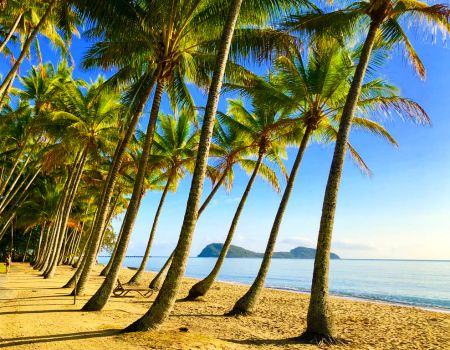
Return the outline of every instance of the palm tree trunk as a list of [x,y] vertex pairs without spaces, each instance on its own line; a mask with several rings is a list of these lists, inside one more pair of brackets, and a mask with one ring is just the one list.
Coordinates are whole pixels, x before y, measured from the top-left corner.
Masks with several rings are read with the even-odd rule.
[[25,262],[27,254],[30,241],[32,234],[32,230],[30,230],[30,233],[27,241],[26,248],[24,253],[22,262]]
[[[29,180],[30,173],[28,176],[25,177],[25,178],[16,189],[13,193],[8,192],[8,197],[4,199],[4,200],[0,209],[0,214],[4,212],[3,211],[10,203],[20,191],[22,194],[25,193],[32,184],[40,172],[42,168],[40,166]],[[23,184],[26,187],[22,189]]]
[[36,248],[34,253],[33,266],[34,266],[38,263],[42,250],[42,246],[44,238],[45,230],[45,222],[41,225],[41,229],[38,244]]
[[[117,247],[119,242],[120,242],[123,231],[123,226],[122,224],[117,239],[117,240],[112,253],[108,262],[104,269],[101,271],[100,276],[106,276],[109,272],[111,265],[117,251]],[[124,219],[125,221],[126,213],[125,215]]]
[[[80,252],[80,254],[76,263],[76,266],[72,266],[77,268],[75,272],[65,285],[61,288],[67,288],[74,287],[75,283],[79,281],[81,274],[84,269],[85,264],[87,259],[87,257],[85,253],[88,248],[91,244],[93,239],[93,224],[92,222],[90,229],[89,230],[89,234]],[[97,216],[98,210],[97,211],[96,209],[93,222],[96,220],[95,219],[96,214]]]
[[77,153],[77,154],[73,163],[72,169],[70,170],[67,178],[65,182],[64,187],[58,201],[57,210],[54,222],[51,231],[51,244],[49,245],[49,249],[47,253],[47,257],[44,262],[44,264],[40,267],[40,271],[44,270],[43,275],[41,275],[45,277],[49,271],[50,268],[53,263],[54,258],[56,254],[56,247],[58,246],[58,242],[60,238],[60,229],[62,218],[64,214],[64,210],[68,196],[69,191],[73,180],[76,167],[79,162],[82,155],[81,151]]
[[15,21],[9,31],[5,39],[0,46],[0,54],[6,46],[7,44],[14,34],[19,24],[23,14],[20,12],[17,17]]
[[67,264],[68,265],[72,266],[75,260],[76,255],[79,248],[79,246],[82,234],[82,228],[79,232],[78,229],[76,232],[77,234],[75,242],[70,254]]
[[[160,270],[154,277],[149,284],[149,288],[156,290],[160,289],[163,283],[169,268],[170,268],[174,254],[173,250],[171,254],[168,258]],[[197,220],[206,208],[213,198],[222,184],[227,174],[224,174],[219,181],[213,188],[210,193],[201,206],[198,212],[197,216]]]
[[138,211],[143,191],[143,186],[147,168],[148,160],[151,149],[162,96],[164,88],[164,81],[158,80],[155,91],[149,122],[147,128],[146,135],[138,168],[131,198],[127,210],[126,221],[123,222],[123,231],[121,239],[118,244],[115,258],[111,265],[110,270],[103,283],[97,291],[85,305],[81,310],[88,311],[99,311],[105,306],[116,283],[120,267],[125,256],[127,247]]
[[149,238],[143,258],[139,267],[135,274],[131,277],[127,284],[131,284],[140,285],[142,278],[150,253],[151,248],[154,238],[160,214],[167,194],[170,187],[171,181],[173,176],[170,174],[168,178],[160,199],[159,203],[153,222]]
[[52,226],[51,226],[49,234],[50,235],[49,242],[47,249],[47,250],[44,255],[45,258],[41,266],[39,266],[39,271],[45,271],[53,255],[56,238],[55,230],[59,220],[60,220],[59,215],[60,217],[60,210],[58,207],[58,211]]
[[264,286],[265,279],[268,272],[280,226],[294,185],[296,176],[302,160],[310,136],[311,130],[307,128],[303,137],[294,162],[292,168],[288,181],[275,217],[266,248],[260,268],[256,277],[252,285],[249,289],[235,304],[232,310],[227,315],[247,314],[253,312],[258,302],[260,294]]
[[163,266],[160,270],[155,276],[152,280],[149,285],[149,289],[150,288],[154,290],[160,290],[168,271],[170,267],[175,253],[175,249],[174,249],[171,254],[166,261]]
[[12,222],[16,214],[14,214],[16,213],[12,214],[4,225],[1,231],[0,232],[0,241],[2,238],[9,226]]
[[307,318],[307,327],[305,337],[312,337],[331,340],[337,335],[328,301],[329,262],[330,256],[332,235],[338,191],[343,167],[349,134],[353,118],[359,98],[364,77],[376,38],[376,34],[381,23],[372,21],[364,44],[361,53],[343,110],[326,188],[324,198],[313,273],[311,295]]
[[260,151],[258,159],[255,167],[239,203],[231,223],[226,239],[214,266],[212,270],[207,277],[198,282],[192,286],[185,300],[194,300],[199,297],[203,296],[207,293],[217,277],[227,254],[233,238],[238,222],[247,199],[258,173],[265,153]]
[[226,169],[223,174],[213,188],[208,196],[200,207],[200,208],[198,212],[198,216],[200,216],[202,212],[203,212],[214,196],[223,183],[226,177],[227,173]]
[[101,236],[100,244],[99,245],[96,254],[96,259],[101,250],[106,232],[114,215],[115,210],[117,206],[119,199],[120,199],[121,191],[119,191],[116,197],[116,198],[111,206],[111,207],[107,216],[106,223],[103,229]]
[[42,276],[48,279],[48,275],[52,268],[55,263],[56,256],[58,255],[58,251],[63,234],[63,232],[61,229],[65,214],[65,210],[70,194],[71,187],[74,180],[74,174],[76,173],[79,160],[80,160],[81,153],[80,151],[76,158],[73,166],[65,183],[61,196],[59,200],[57,214],[56,219],[54,225],[52,229],[52,234],[53,238],[49,253],[49,258],[46,262]]
[[0,97],[0,108],[1,110],[7,101],[7,97],[10,91],[13,86],[15,79],[17,76],[17,70],[12,76],[6,88]]
[[[60,264],[67,265],[70,256],[74,245],[76,240],[76,234],[77,230],[74,228],[72,228],[71,232],[67,237],[63,251],[65,253],[61,255],[60,260]],[[66,228],[69,230],[69,227]]]
[[36,26],[30,34],[26,40],[21,52],[18,58],[11,69],[7,75],[4,79],[0,87],[0,95],[2,95],[6,90],[9,83],[12,78],[16,73],[19,68],[29,49],[32,42],[33,41],[51,13],[56,4],[56,0],[54,0],[48,5],[44,14],[41,18]]
[[60,232],[58,233],[59,239],[58,243],[56,247],[56,251],[55,258],[49,268],[44,275],[44,278],[52,278],[56,272],[56,268],[61,252],[63,241],[66,231],[67,224],[72,208],[75,197],[81,178],[84,168],[88,153],[87,147],[85,147],[79,164],[75,169],[74,179],[72,183],[69,187],[69,191],[67,200],[64,204],[63,209],[63,214],[60,225],[58,229]]
[[61,251],[59,255],[59,259],[57,261],[56,266],[60,266],[62,263],[64,259],[64,257],[66,253],[68,241],[70,240],[71,236],[69,232],[69,228],[67,226],[66,228],[63,235],[63,240],[61,248]]
[[115,186],[119,177],[119,172],[127,146],[134,134],[136,127],[145,105],[152,92],[156,79],[156,74],[154,78],[146,89],[141,99],[140,100],[127,128],[127,130],[122,140],[118,145],[115,151],[113,162],[111,165],[105,185],[103,198],[97,209],[97,217],[94,224],[92,242],[86,254],[84,268],[78,282],[78,290],[84,291],[91,271],[96,261],[96,253],[98,248],[108,212],[109,205],[114,191]]
[[221,87],[236,22],[239,15],[241,5],[243,0],[233,0],[230,5],[228,17],[223,31],[209,93],[201,132],[197,157],[184,219],[174,257],[166,278],[160,292],[152,305],[146,314],[126,328],[124,332],[139,331],[158,328],[167,319],[174,305],[176,298],[186,266],[197,219],[202,190],[206,171],[209,152],[216,112],[220,94]]
[[45,228],[43,241],[36,263],[33,268],[38,271],[42,266],[43,265],[47,250],[50,243],[50,233],[52,225],[51,221],[50,223],[49,221],[49,226]]
[[[2,183],[0,187],[0,195],[4,196],[3,195],[4,191],[5,191],[7,186],[17,167],[20,161],[22,155],[25,149],[25,145],[20,149],[20,150],[16,157],[12,167],[11,168],[6,178]],[[27,141],[25,139],[25,144],[26,144]]]

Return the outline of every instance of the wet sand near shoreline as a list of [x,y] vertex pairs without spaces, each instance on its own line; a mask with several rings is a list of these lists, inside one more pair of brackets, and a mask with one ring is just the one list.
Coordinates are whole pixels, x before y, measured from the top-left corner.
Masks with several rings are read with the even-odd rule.
[[[0,275],[0,348],[25,349],[189,349],[318,349],[326,348],[358,350],[363,349],[398,350],[429,349],[450,349],[450,314],[410,307],[332,297],[332,304],[339,333],[347,343],[335,346],[302,344],[293,338],[301,334],[304,329],[309,295],[304,293],[267,289],[263,292],[259,308],[253,315],[244,317],[223,317],[224,312],[228,311],[248,287],[241,285],[226,283],[215,283],[212,292],[199,302],[177,302],[172,315],[160,331],[126,334],[121,334],[120,330],[138,318],[148,309],[157,294],[147,299],[139,297],[112,298],[102,312],[81,312],[80,309],[104,279],[98,276],[101,267],[97,267],[90,282],[86,297],[78,297],[74,306],[74,298],[68,295],[70,290],[60,288],[74,271],[71,267],[63,266],[58,268],[55,278],[46,281],[27,264],[14,263],[8,276]],[[195,279],[185,278],[179,298],[185,296]],[[121,271],[120,280],[125,283],[134,271],[125,268]],[[146,280],[150,280],[152,273],[146,273]],[[184,327],[188,328],[187,333],[179,330]]]

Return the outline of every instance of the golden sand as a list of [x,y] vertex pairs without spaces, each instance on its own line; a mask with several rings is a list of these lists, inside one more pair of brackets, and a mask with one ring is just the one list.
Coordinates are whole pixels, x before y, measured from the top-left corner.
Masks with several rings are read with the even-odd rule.
[[[120,330],[142,315],[149,307],[155,296],[148,299],[139,297],[111,298],[106,308],[100,312],[78,312],[89,296],[78,297],[75,306],[73,297],[68,296],[69,290],[60,288],[72,274],[73,268],[60,266],[54,279],[45,280],[27,264],[14,264],[9,276],[0,275],[0,348],[17,349],[106,349],[110,350],[123,349],[317,349],[331,347],[324,344],[319,346],[299,343],[293,339],[305,330],[305,319],[308,302],[308,294],[266,289],[263,293],[258,310],[253,315],[244,317],[223,317],[222,315],[232,307],[236,299],[246,291],[246,286],[218,282],[203,301],[177,303],[171,317],[160,331],[129,334],[120,334]],[[400,306],[345,299],[336,297],[331,300],[340,336],[346,340],[346,344],[332,346],[333,349],[361,350],[366,349],[395,350],[450,349],[450,314]],[[97,266],[87,294],[92,294],[102,281]],[[194,279],[185,279],[179,296],[184,298],[189,287],[194,283]],[[126,282],[134,271],[123,269],[120,279]],[[188,332],[179,331],[183,327],[188,327]],[[148,273],[146,278],[150,279],[152,274]]]

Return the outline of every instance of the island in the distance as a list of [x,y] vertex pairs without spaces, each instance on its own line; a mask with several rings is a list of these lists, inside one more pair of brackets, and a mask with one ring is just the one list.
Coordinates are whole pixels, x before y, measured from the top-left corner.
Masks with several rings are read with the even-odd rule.
[[[273,258],[298,259],[314,259],[316,250],[311,248],[303,247],[300,246],[293,249],[288,252],[273,252]],[[226,258],[262,258],[264,254],[251,251],[235,245],[231,245],[227,254]],[[219,243],[211,243],[206,246],[200,253],[197,257],[218,257],[223,246],[223,244]],[[330,259],[341,259],[338,255],[334,253],[330,253]]]

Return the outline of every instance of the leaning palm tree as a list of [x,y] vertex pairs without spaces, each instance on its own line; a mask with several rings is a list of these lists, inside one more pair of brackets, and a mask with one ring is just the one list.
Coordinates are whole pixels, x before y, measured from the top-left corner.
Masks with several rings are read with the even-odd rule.
[[[281,105],[292,114],[299,116],[295,118],[304,132],[298,142],[299,146],[286,187],[271,229],[265,253],[258,273],[251,287],[236,303],[233,308],[228,314],[246,314],[251,312],[256,308],[270,264],[279,230],[295,181],[306,148],[311,139],[322,140],[329,142],[335,140],[342,110],[349,87],[349,78],[352,74],[354,69],[352,58],[356,58],[359,51],[349,52],[335,45],[318,43],[311,49],[305,60],[295,48],[291,57],[282,56],[277,59],[273,80],[274,84],[263,81],[257,82],[254,87],[244,87],[248,93],[253,94],[273,105]],[[366,131],[381,137],[394,145],[397,145],[391,135],[378,123],[368,118],[374,111],[391,112],[399,113],[412,119],[423,118],[423,109],[413,101],[399,97],[395,88],[380,79],[376,79],[368,82],[362,86],[361,98],[358,104],[358,115],[354,119],[354,128]],[[365,171],[370,171],[350,143],[346,147],[358,165]],[[377,63],[383,62],[378,56]]]
[[159,119],[159,124],[160,132],[156,132],[151,155],[149,161],[150,164],[156,163],[163,164],[162,168],[166,181],[154,218],[145,252],[139,268],[129,281],[128,284],[140,284],[149,257],[152,244],[155,235],[158,222],[166,196],[169,190],[176,190],[177,183],[185,176],[186,172],[190,172],[195,158],[198,141],[198,133],[191,129],[191,118],[187,111],[181,111],[178,116],[164,115],[160,114]]
[[208,292],[219,273],[230,246],[242,212],[255,180],[258,174],[262,175],[278,192],[280,188],[275,171],[264,163],[265,158],[272,160],[280,167],[283,174],[285,174],[284,166],[280,158],[280,152],[283,156],[286,140],[292,139],[292,134],[295,133],[295,123],[290,119],[286,118],[276,110],[266,107],[254,106],[254,112],[248,111],[240,100],[229,100],[229,109],[227,114],[219,114],[219,119],[231,129],[235,130],[239,136],[247,145],[246,150],[252,150],[257,156],[256,160],[245,159],[240,162],[246,169],[251,171],[251,175],[238,205],[225,240],[217,260],[212,270],[207,277],[197,283],[189,290],[189,294],[186,300],[193,300],[204,295]]
[[[292,6],[294,2],[277,1],[243,2],[243,0],[232,0],[229,5],[223,28],[220,41],[217,46],[217,58],[215,62],[200,136],[199,147],[188,200],[177,246],[173,255],[173,260],[161,290],[148,312],[125,329],[126,332],[147,330],[153,328],[158,328],[168,317],[175,302],[176,297],[186,266],[198,214],[198,209],[207,167],[207,163],[216,112],[231,43],[242,3],[253,11],[253,18],[259,19],[263,13],[269,13],[274,17]],[[223,9],[223,1],[219,3]]]
[[[250,151],[249,144],[239,137],[237,131],[230,128],[223,127],[220,123],[215,123],[210,152],[210,158],[213,162],[207,169],[207,175],[212,183],[212,188],[208,195],[200,206],[197,216],[197,220],[209,205],[220,188],[224,185],[227,192],[231,190],[234,179],[234,173],[233,169],[236,164],[240,164],[241,161],[245,162],[248,158],[246,157]],[[160,289],[174,256],[173,251],[158,273],[154,277],[149,284],[149,288],[156,290]]]
[[[65,1],[52,0],[48,2],[44,1],[37,1],[31,5],[26,5],[22,4],[19,11],[20,16],[19,21],[23,22],[21,26],[18,22],[16,29],[25,29],[20,34],[24,37],[19,56],[14,60],[14,64],[4,78],[0,86],[0,96],[4,96],[10,88],[15,77],[23,61],[29,53],[31,45],[35,42],[39,60],[41,60],[40,50],[38,40],[38,34],[45,36],[58,48],[67,56],[70,56],[67,43],[70,42],[70,38],[72,34],[78,34],[76,26],[79,22],[79,17]],[[59,34],[63,31],[64,37]]]
[[60,86],[61,93],[58,97],[55,110],[49,114],[50,123],[62,126],[66,131],[61,140],[49,154],[48,158],[54,158],[54,154],[61,154],[60,149],[75,149],[76,153],[73,164],[62,193],[58,218],[54,227],[54,233],[56,240],[54,255],[44,274],[46,278],[53,276],[59,259],[67,224],[81,179],[89,156],[96,157],[98,153],[109,152],[117,137],[117,125],[124,107],[119,102],[117,93],[105,91],[99,93],[99,87],[104,80],[100,78],[97,82],[91,85],[85,92],[74,83],[65,83]]
[[[93,253],[99,243],[99,233],[102,229],[106,212],[126,148],[132,137],[140,116],[154,88],[153,101],[139,168],[135,183],[135,188],[131,197],[120,243],[120,250],[125,253],[139,207],[139,201],[143,188],[145,170],[152,143],[161,100],[163,93],[167,93],[173,106],[189,109],[194,119],[194,104],[186,85],[187,80],[204,86],[209,78],[208,73],[212,68],[214,55],[206,53],[201,46],[208,40],[215,37],[218,30],[216,14],[210,2],[185,0],[176,4],[160,1],[125,1],[124,9],[115,26],[111,28],[99,18],[99,26],[91,32],[100,33],[104,40],[94,45],[89,51],[84,61],[84,67],[99,66],[103,68],[117,68],[118,72],[107,82],[107,86],[121,86],[132,83],[125,96],[132,108],[130,118],[124,135],[116,150],[110,172],[106,181],[102,200],[99,204],[99,211],[94,230],[94,239],[85,268],[80,278],[79,293],[83,293],[95,260]],[[85,310],[99,309],[109,296],[109,292],[100,293],[102,298],[95,296],[90,304],[86,305]]]
[[175,301],[187,260],[191,241],[195,226],[205,174],[207,169],[207,160],[213,131],[214,121],[224,74],[234,30],[242,3],[242,0],[233,0],[230,5],[229,12],[222,35],[222,39],[218,50],[217,57],[211,84],[200,136],[199,147],[190,191],[185,215],[179,241],[174,254],[175,263],[172,263],[164,283],[161,291],[149,311],[142,317],[128,326],[124,331],[129,332],[140,331],[157,328],[163,323],[170,313]]
[[[367,32],[358,62],[352,80],[342,113],[334,152],[324,197],[314,268],[310,301],[307,319],[307,327],[304,337],[316,340],[324,339],[332,341],[336,334],[333,319],[328,300],[328,284],[330,252],[334,219],[339,186],[342,173],[349,134],[367,69],[374,46],[380,40],[390,46],[399,45],[403,47],[408,58],[413,65],[420,77],[425,78],[425,68],[404,31],[402,24],[406,23],[421,30],[431,29],[432,33],[438,28],[444,35],[450,33],[450,26],[449,21],[450,11],[447,5],[443,4],[429,5],[423,2],[414,0],[372,0],[368,1],[355,2],[342,9],[327,13],[319,11],[295,15],[286,23],[286,27],[293,30],[321,35],[346,37],[355,35],[354,29],[360,24]],[[421,122],[428,123],[429,119],[425,118]]]

